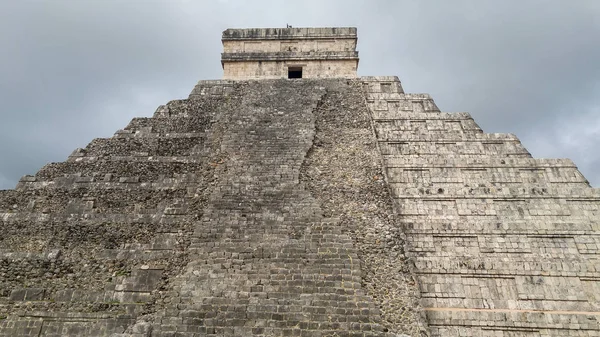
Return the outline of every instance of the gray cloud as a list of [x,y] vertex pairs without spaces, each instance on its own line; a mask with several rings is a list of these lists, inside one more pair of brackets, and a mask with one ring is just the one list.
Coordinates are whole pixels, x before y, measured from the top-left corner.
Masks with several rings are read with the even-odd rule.
[[286,23],[296,26],[355,26],[359,27],[360,75],[399,75],[407,92],[429,92],[444,111],[469,111],[487,132],[508,132],[517,134],[534,155],[542,157],[571,157],[594,186],[600,185],[600,134],[600,68],[596,64],[600,56],[600,2],[592,0],[567,3],[563,1],[348,1],[219,1],[215,2],[139,0],[74,1],[70,0],[36,1],[21,0],[0,3],[0,103],[0,188],[13,188],[20,175],[33,173],[49,161],[63,161],[74,148],[85,146],[93,137],[109,137],[135,116],[150,116],[159,104],[187,95],[197,80],[220,78],[220,32],[229,27],[284,27]]

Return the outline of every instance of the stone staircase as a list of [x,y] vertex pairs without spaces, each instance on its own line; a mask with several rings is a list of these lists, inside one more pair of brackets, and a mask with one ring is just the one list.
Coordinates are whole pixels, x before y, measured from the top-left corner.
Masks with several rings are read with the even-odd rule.
[[237,109],[223,112],[219,120],[228,128],[220,140],[223,161],[217,163],[218,182],[214,187],[202,219],[195,226],[190,249],[190,261],[182,274],[173,281],[171,305],[157,315],[162,323],[165,319],[173,324],[153,324],[153,336],[170,336],[173,331],[178,336],[217,335],[222,336],[246,336],[253,335],[276,336],[309,336],[343,335],[378,336],[385,335],[376,307],[361,289],[360,263],[351,238],[343,233],[335,220],[325,218],[319,204],[299,182],[300,169],[315,135],[315,110],[326,90],[315,82],[297,81],[261,82],[244,85],[244,93],[236,103]]
[[23,177],[15,190],[0,191],[0,336],[99,336],[122,337],[264,336],[600,336],[599,305],[600,192],[589,184],[569,159],[533,159],[514,135],[484,133],[467,113],[442,113],[427,94],[405,94],[396,77],[366,77],[355,80],[200,81],[188,99],[172,101],[158,109],[152,118],[136,118],[112,138],[94,140],[84,149],[76,149],[66,162],[48,164],[35,175]]
[[[0,191],[0,219],[4,234],[0,239],[0,336],[124,336],[147,337],[238,336],[392,336],[396,333],[424,330],[417,307],[399,307],[403,301],[415,301],[416,286],[403,261],[400,249],[386,251],[387,244],[400,245],[390,237],[382,244],[384,232],[368,228],[367,221],[394,215],[389,211],[351,213],[348,204],[365,197],[391,210],[391,201],[380,178],[374,180],[371,171],[382,175],[361,87],[344,80],[316,81],[280,81],[245,82],[201,81],[187,100],[172,101],[158,109],[152,118],[136,118],[112,138],[94,140],[84,149],[76,149],[66,162],[48,164],[35,175],[23,177],[15,190]],[[362,121],[355,126],[348,124],[348,135],[361,134],[345,143],[347,147],[371,144],[366,153],[371,160],[360,165],[336,167],[333,156],[326,163],[314,161],[322,146],[322,128],[343,112]],[[328,176],[314,176],[314,171],[335,169],[363,184],[369,184],[370,191],[354,188],[350,191],[319,191],[320,186],[333,186]],[[395,272],[395,282],[406,286],[407,299],[396,297],[393,308],[382,295],[386,288],[384,276]],[[389,265],[393,258],[398,258],[393,270],[364,269],[362,259],[385,258]],[[338,100],[349,94],[353,105],[346,106]],[[359,236],[368,230],[368,240]]]

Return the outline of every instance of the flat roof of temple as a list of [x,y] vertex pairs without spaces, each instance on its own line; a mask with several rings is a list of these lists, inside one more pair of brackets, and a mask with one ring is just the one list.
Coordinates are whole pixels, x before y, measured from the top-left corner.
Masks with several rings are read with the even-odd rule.
[[228,29],[223,31],[222,38],[223,41],[232,40],[254,40],[277,39],[317,39],[340,38],[357,38],[357,27],[324,27],[318,28],[308,27],[306,28],[261,28],[239,29]]

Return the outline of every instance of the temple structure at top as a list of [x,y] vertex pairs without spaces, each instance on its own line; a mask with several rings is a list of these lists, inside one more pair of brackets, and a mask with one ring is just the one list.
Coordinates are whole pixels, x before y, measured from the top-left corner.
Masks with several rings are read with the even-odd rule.
[[274,28],[252,29],[228,29],[223,32],[222,41],[224,50],[221,61],[224,72],[224,79],[240,80],[251,79],[302,78],[353,78],[357,76],[357,70],[359,59],[356,49],[357,39],[357,29],[352,26],[342,28]]

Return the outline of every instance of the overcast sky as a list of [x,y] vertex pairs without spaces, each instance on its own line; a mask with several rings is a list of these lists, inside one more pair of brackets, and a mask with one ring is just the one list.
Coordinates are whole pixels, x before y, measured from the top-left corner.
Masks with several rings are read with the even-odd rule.
[[185,98],[199,79],[220,79],[221,32],[227,28],[265,27],[358,26],[360,60],[359,75],[398,75],[406,92],[431,94],[441,110],[449,112],[468,111],[486,132],[515,133],[536,158],[571,158],[594,186],[600,186],[600,0],[481,1],[374,1],[293,1],[101,0],[0,0],[0,188],[12,188],[23,174],[33,174],[45,163],[64,160],[76,147],[83,147],[94,138],[111,136],[136,116],[151,116],[157,106],[178,98]]

